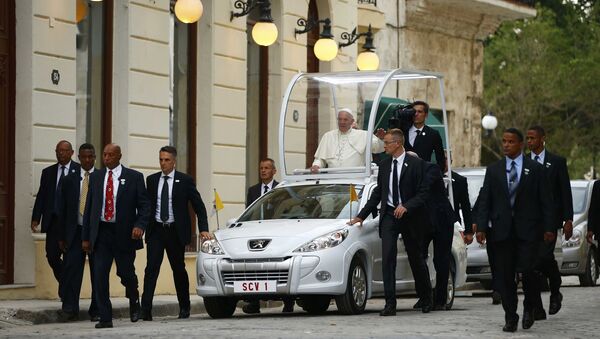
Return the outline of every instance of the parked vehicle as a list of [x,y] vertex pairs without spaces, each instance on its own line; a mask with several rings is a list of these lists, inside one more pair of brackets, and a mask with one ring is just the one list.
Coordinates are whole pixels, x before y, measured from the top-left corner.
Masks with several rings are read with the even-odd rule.
[[581,286],[596,286],[596,282],[599,277],[600,271],[597,260],[597,249],[596,245],[590,245],[586,240],[588,213],[594,181],[580,180],[572,180],[571,185],[573,197],[574,218],[573,223],[573,236],[568,241],[562,236],[563,260],[560,270],[561,274],[565,276],[572,275],[578,275]]

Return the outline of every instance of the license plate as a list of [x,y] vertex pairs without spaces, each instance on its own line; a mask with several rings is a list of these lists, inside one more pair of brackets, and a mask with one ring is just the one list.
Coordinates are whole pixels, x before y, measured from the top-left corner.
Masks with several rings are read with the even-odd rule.
[[234,281],[234,293],[263,293],[276,292],[276,288],[277,282],[276,280],[270,280],[266,281]]

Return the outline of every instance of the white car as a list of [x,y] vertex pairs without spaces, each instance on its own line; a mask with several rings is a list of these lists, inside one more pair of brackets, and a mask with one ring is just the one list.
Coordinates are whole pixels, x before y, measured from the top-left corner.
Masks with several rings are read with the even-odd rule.
[[[197,294],[203,297],[207,312],[213,318],[230,317],[234,312],[238,300],[275,300],[292,296],[309,313],[322,313],[328,309],[331,299],[335,299],[339,312],[343,314],[358,314],[363,312],[368,298],[383,296],[381,242],[378,232],[378,219],[371,216],[360,226],[347,226],[350,215],[350,184],[355,185],[360,201],[352,203],[352,216],[364,205],[376,184],[375,175],[368,180],[316,180],[281,184],[255,202],[234,222],[226,229],[216,231],[214,239],[203,243],[197,259]],[[455,229],[452,251],[451,272],[448,287],[447,308],[453,307],[454,289],[464,284],[466,277],[466,248],[459,233]],[[402,240],[399,237],[396,276],[396,290],[400,293],[414,293],[414,282]],[[428,263],[432,284],[435,285],[435,271],[432,264],[430,245]]]

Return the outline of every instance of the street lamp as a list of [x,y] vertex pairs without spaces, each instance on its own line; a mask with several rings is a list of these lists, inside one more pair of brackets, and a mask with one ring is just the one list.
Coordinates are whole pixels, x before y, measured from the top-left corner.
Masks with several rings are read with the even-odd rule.
[[236,0],[233,6],[237,9],[241,9],[242,11],[238,13],[231,11],[230,21],[237,17],[248,15],[254,8],[259,7],[260,9],[260,13],[258,21],[254,26],[252,30],[252,35],[253,39],[258,45],[265,46],[270,46],[277,40],[278,34],[278,30],[272,19],[271,12],[271,4],[269,0],[249,0],[245,1],[241,0]]
[[488,112],[482,119],[481,123],[483,128],[486,129],[488,137],[492,132],[497,126],[498,124],[498,121],[491,111],[488,111]]
[[199,20],[202,15],[203,11],[203,6],[201,0],[177,0],[174,7],[175,15],[181,22],[186,23],[193,23]]
[[376,53],[372,51],[375,49],[373,42],[373,35],[370,23],[367,32],[357,34],[357,27],[351,33],[345,32],[341,33],[341,38],[348,41],[345,43],[340,43],[339,47],[341,48],[349,46],[355,43],[361,36],[365,36],[365,43],[363,46],[363,51],[358,55],[357,60],[357,66],[359,70],[377,70],[379,66],[379,59]]
[[333,38],[333,34],[331,32],[331,20],[328,18],[321,20],[317,20],[313,18],[303,19],[305,18],[300,18],[297,22],[298,26],[304,27],[304,29],[295,29],[295,35],[307,33],[319,26],[320,23],[323,23],[323,31],[319,34],[320,37],[314,46],[314,53],[317,58],[322,61],[331,61],[337,56],[338,50],[338,46]]

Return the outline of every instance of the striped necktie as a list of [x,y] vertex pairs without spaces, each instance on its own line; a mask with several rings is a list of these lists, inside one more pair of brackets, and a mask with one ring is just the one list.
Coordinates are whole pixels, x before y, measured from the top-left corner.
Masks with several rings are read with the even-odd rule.
[[518,183],[518,178],[516,166],[516,162],[512,160],[511,165],[511,167],[509,173],[509,180],[508,184],[511,207],[514,206],[516,194]]
[[89,185],[89,174],[91,174],[87,171],[85,171],[84,178],[82,182],[81,191],[79,202],[80,202],[79,206],[79,210],[80,216],[84,214],[88,191]]

